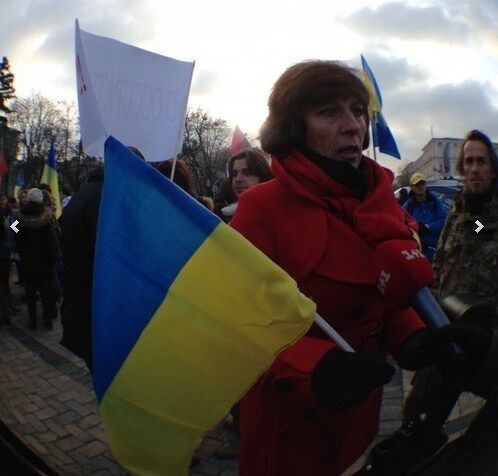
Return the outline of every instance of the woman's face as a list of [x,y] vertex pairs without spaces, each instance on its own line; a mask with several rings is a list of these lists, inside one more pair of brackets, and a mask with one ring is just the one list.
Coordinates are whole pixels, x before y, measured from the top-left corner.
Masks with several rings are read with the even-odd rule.
[[246,159],[238,159],[233,162],[232,169],[232,187],[236,196],[237,200],[244,191],[260,183],[259,177],[251,173],[248,168]]
[[333,102],[308,110],[304,117],[306,130],[305,139],[307,147],[316,152],[328,158],[349,163],[356,167],[360,162],[362,154],[362,148],[367,128],[364,107],[358,99],[352,97],[348,99],[339,99]]

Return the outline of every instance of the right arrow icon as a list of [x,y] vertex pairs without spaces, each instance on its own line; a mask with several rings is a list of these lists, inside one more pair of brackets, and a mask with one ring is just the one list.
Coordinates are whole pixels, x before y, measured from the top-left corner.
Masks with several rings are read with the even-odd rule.
[[484,228],[484,224],[483,226],[482,223],[478,220],[476,220],[475,223],[477,226],[477,228],[475,230],[476,233],[478,233]]

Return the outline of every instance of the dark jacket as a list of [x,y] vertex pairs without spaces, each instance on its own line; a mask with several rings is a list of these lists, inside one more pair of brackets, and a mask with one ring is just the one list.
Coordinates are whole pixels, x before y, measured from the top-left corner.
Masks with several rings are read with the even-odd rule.
[[92,324],[91,319],[93,267],[98,216],[104,178],[103,169],[97,169],[90,174],[86,181],[64,209],[59,221],[61,228],[62,255],[64,271],[64,282],[62,316],[63,334],[62,344],[79,356],[85,358],[90,358],[92,353]]
[[16,243],[19,251],[24,275],[28,276],[51,273],[55,268],[57,260],[59,256],[59,245],[53,220],[53,213],[42,203],[29,202],[14,216],[19,222],[19,231],[15,236]]

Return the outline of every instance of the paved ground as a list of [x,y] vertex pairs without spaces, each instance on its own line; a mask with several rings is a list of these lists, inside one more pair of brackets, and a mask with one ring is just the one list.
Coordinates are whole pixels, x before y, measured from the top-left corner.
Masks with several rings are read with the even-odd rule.
[[[114,461],[107,445],[105,432],[100,419],[90,376],[83,361],[79,359],[58,344],[61,333],[60,322],[56,320],[53,331],[40,330],[32,331],[27,329],[26,305],[22,305],[20,313],[13,318],[13,325],[9,327],[0,326],[0,419],[20,438],[57,472],[64,476],[83,475],[123,475],[127,473]],[[220,425],[207,435],[197,453],[201,463],[191,470],[191,476],[237,476],[237,459],[223,460],[216,457],[214,453],[225,442],[234,442],[237,436]],[[375,443],[386,437],[399,427],[403,397],[409,386],[409,376],[398,371],[390,384],[385,388],[380,431]],[[463,406],[473,410],[479,406],[475,401],[466,400]],[[353,468],[359,467],[364,461],[363,457]],[[14,287],[18,295],[22,289]],[[353,474],[351,469],[345,474]]]
[[[105,432],[101,422],[90,376],[83,361],[58,344],[61,334],[60,321],[55,322],[53,331],[40,330],[32,331],[27,329],[26,305],[21,305],[21,312],[12,319],[13,326],[0,326],[0,419],[26,444],[56,471],[63,476],[90,475],[123,475],[127,473],[114,461],[107,444]],[[202,461],[191,472],[191,476],[233,476],[238,474],[236,460],[220,460],[214,456],[214,451],[226,442],[236,440],[236,435],[226,429],[221,425],[208,435],[199,449],[197,455]],[[21,292],[19,288],[14,287],[14,291]]]

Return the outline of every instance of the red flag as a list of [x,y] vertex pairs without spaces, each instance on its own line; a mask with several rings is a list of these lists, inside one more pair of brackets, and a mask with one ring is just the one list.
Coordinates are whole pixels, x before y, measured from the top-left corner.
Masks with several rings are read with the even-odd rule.
[[3,151],[0,150],[0,176],[3,176],[7,174],[8,168],[6,159],[4,154]]
[[231,143],[230,147],[230,151],[232,156],[236,155],[240,150],[244,148],[251,147],[249,141],[239,128],[237,125],[233,134]]

